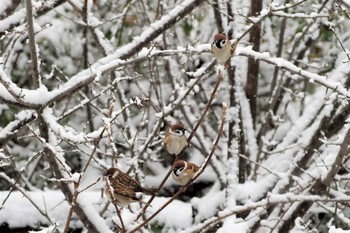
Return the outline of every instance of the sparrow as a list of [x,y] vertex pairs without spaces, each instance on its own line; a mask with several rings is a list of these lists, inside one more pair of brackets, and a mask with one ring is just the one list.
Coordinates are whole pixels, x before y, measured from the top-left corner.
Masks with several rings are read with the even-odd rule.
[[185,133],[186,129],[179,123],[176,123],[170,127],[164,139],[164,146],[168,153],[176,156],[180,154],[183,149],[188,145],[186,135],[185,137]]
[[217,34],[214,36],[214,40],[211,46],[211,51],[216,59],[217,59],[219,63],[225,63],[226,66],[227,62],[232,55],[234,51],[231,44],[230,40],[228,40],[226,36],[222,34]]
[[104,191],[109,201],[122,207],[134,202],[141,202],[147,204],[139,197],[136,194],[140,192],[145,194],[152,195],[156,194],[156,189],[146,188],[142,187],[137,181],[117,168],[113,167],[110,167],[105,174],[106,187]]
[[178,160],[174,162],[173,166],[172,177],[174,181],[178,184],[183,186],[187,184],[192,179],[199,169],[199,168],[196,164],[189,162],[181,160]]

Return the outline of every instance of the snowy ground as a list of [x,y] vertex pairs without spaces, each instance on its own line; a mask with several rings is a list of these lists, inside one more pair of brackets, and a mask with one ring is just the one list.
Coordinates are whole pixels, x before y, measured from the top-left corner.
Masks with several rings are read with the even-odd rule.
[[[69,206],[64,197],[61,191],[52,190],[52,191],[25,192],[31,200],[31,202],[20,192],[14,191],[8,196],[9,192],[0,192],[0,202],[2,203],[6,200],[0,212],[0,225],[6,223],[11,228],[21,228],[30,227],[38,229],[41,226],[49,226],[51,225],[45,216],[44,216],[34,207],[33,202],[42,209],[44,209],[51,219],[55,219],[55,224],[62,227],[65,224],[69,209]],[[176,200],[161,212],[151,223],[159,222],[161,226],[164,222],[169,228],[166,232],[191,232],[191,228],[193,219],[193,211],[190,203],[186,203]],[[95,191],[87,191],[81,194],[83,199],[93,205],[96,211],[99,212],[106,206],[106,200],[101,196],[101,192]],[[211,206],[216,206],[215,200],[220,200],[220,192],[215,199],[209,200],[194,198],[192,204],[200,204],[198,211],[201,213],[194,218],[210,218],[210,212]],[[134,221],[140,209],[140,204],[132,204],[128,208],[124,208],[122,214],[124,222],[130,229],[137,225]],[[247,232],[247,225],[243,222],[237,222],[237,219],[227,219],[219,232],[224,233],[229,233],[234,229],[236,233],[242,233]],[[112,205],[108,205],[108,210],[102,215],[109,227],[113,228],[113,222],[119,222]],[[169,198],[157,197],[147,211],[150,215],[168,200]],[[72,228],[81,228],[82,225],[74,214],[70,224]],[[344,230],[331,226],[328,233],[350,233],[350,231]],[[293,232],[303,233],[303,231],[297,230]],[[207,212],[208,216],[202,214]],[[181,213],[179,213],[178,209],[181,209]],[[43,231],[47,233],[52,231]]]
[[[38,226],[46,225],[50,225],[48,219],[40,213],[22,193],[15,191],[8,197],[8,192],[0,192],[0,203],[3,203],[6,198],[8,198],[3,207],[0,212],[0,225],[7,223],[10,228],[20,228],[29,227],[38,228]],[[26,192],[32,201],[48,213],[52,219],[54,219],[59,226],[64,226],[69,210],[69,206],[64,197],[61,191],[54,191],[36,192]],[[167,222],[167,225],[175,227],[179,226],[188,227],[192,225],[192,212],[191,205],[178,201],[174,201],[171,205],[166,208],[158,215],[154,221]],[[87,191],[81,194],[85,201],[87,201],[94,206],[97,212],[99,212],[106,206],[106,200],[101,196],[101,192],[95,191]],[[131,204],[130,209],[135,213],[131,213],[128,208],[123,209],[123,219],[125,223],[132,223],[137,215],[140,204]],[[111,224],[111,220],[117,221],[113,205],[109,205],[108,209],[103,215],[106,220],[106,222]],[[153,212],[169,199],[160,197],[154,200],[148,211],[149,213]],[[71,228],[82,228],[81,224],[74,214],[71,223]],[[178,209],[181,209],[181,214],[178,214]]]

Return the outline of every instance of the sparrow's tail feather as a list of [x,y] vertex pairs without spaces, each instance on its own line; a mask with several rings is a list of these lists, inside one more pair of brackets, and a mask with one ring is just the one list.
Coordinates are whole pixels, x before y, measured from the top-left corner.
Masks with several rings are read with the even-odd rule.
[[144,194],[152,195],[156,194],[157,190],[158,189],[151,188],[147,188],[141,187],[141,192],[146,193]]

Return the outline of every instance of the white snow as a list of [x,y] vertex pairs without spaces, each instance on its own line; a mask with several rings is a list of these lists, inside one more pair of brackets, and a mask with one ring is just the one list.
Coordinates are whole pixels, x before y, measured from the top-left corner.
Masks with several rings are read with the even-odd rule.
[[[31,180],[41,166],[50,167],[44,157],[37,158],[46,147],[58,162],[64,177],[44,179],[48,182],[68,182],[71,191],[74,183],[80,182],[77,204],[82,208],[99,232],[113,232],[113,222],[120,222],[111,204],[103,216],[99,215],[107,200],[101,197],[103,181],[97,181],[105,167],[115,165],[135,176],[146,186],[156,187],[170,168],[163,165],[162,142],[166,122],[181,121],[191,127],[197,122],[219,72],[224,76],[210,110],[195,135],[187,152],[190,160],[198,164],[203,163],[217,133],[216,125],[220,120],[221,102],[228,102],[229,98],[234,97],[237,105],[229,105],[227,122],[216,152],[208,167],[196,182],[212,183],[199,195],[187,201],[175,200],[150,222],[164,225],[164,232],[198,232],[206,223],[221,222],[219,233],[248,232],[269,204],[283,204],[288,211],[283,218],[288,217],[298,202],[303,200],[316,202],[320,205],[329,200],[321,195],[310,195],[306,192],[314,180],[325,178],[336,158],[344,132],[349,126],[345,124],[338,134],[329,139],[319,138],[322,143],[300,176],[291,177],[296,164],[303,158],[307,146],[320,125],[321,120],[332,113],[336,101],[342,101],[338,114],[348,107],[349,91],[345,88],[350,70],[345,51],[340,50],[336,40],[323,48],[315,47],[327,56],[322,62],[315,60],[311,50],[295,66],[296,58],[287,58],[291,52],[290,44],[306,36],[312,39],[324,39],[317,34],[320,24],[331,26],[334,33],[338,33],[345,47],[349,47],[349,32],[339,33],[334,25],[344,28],[341,14],[331,23],[327,11],[303,12],[303,6],[272,2],[264,7],[258,16],[248,18],[254,23],[271,14],[262,26],[264,31],[260,52],[255,51],[242,39],[230,62],[235,68],[234,87],[229,86],[229,76],[223,65],[213,66],[215,60],[210,53],[210,39],[215,32],[205,28],[214,28],[213,15],[201,16],[203,21],[194,20],[195,11],[186,20],[193,26],[186,39],[182,26],[162,34],[157,33],[195,1],[183,0],[170,9],[162,2],[162,13],[156,17],[145,10],[151,23],[147,26],[132,25],[121,40],[107,38],[106,30],[116,35],[121,25],[115,19],[129,17],[129,7],[137,8],[138,1],[134,0],[117,15],[112,12],[108,14],[108,20],[100,18],[102,13],[89,0],[87,22],[98,45],[89,47],[89,68],[82,69],[76,60],[80,59],[83,51],[81,44],[90,42],[79,35],[62,33],[86,26],[75,10],[82,9],[82,1],[72,0],[48,14],[35,18],[35,26],[38,56],[45,55],[45,46],[51,46],[57,51],[57,70],[62,69],[63,78],[58,83],[53,70],[44,81],[55,85],[42,85],[36,90],[21,87],[22,83],[11,76],[17,71],[10,63],[16,63],[17,69],[29,66],[27,60],[21,56],[15,59],[27,37],[25,8],[19,8],[10,16],[0,20],[0,31],[6,35],[0,39],[14,41],[0,60],[0,101],[8,104],[0,105],[0,113],[11,112],[9,124],[0,129],[0,140],[16,134],[16,141],[23,141],[23,147],[11,142],[0,148],[0,168],[8,167],[24,174],[13,191],[0,191],[0,223],[7,222],[11,228],[36,227],[39,223],[48,226],[39,232],[49,232],[58,227],[61,231],[66,221],[70,206],[60,190],[49,190],[44,183],[40,192]],[[272,114],[275,125],[262,139],[261,151],[258,143],[257,136],[266,112],[260,112],[255,123],[245,91],[247,64],[247,57],[260,61],[258,108],[264,110],[269,99],[264,99],[269,92],[272,70],[277,66],[291,81],[291,85],[284,88],[286,93],[277,112]],[[224,32],[234,27],[234,35],[241,35],[247,28],[245,23],[249,10],[244,1],[237,1],[232,12],[236,20],[225,26]],[[277,56],[278,45],[273,18],[279,19],[288,17],[284,45],[287,50]],[[134,221],[143,204],[135,203],[121,210],[128,230],[136,226],[143,221]],[[84,164],[94,148],[95,139],[101,139],[87,172],[76,171],[68,165],[69,156],[74,156]],[[14,129],[24,121],[37,117],[39,113],[48,127],[48,138],[41,138],[36,120],[19,133]],[[342,189],[349,176],[338,174],[336,178],[340,189],[328,191],[334,196],[333,202],[340,201],[348,202],[349,198]],[[242,157],[252,168],[256,166],[256,175],[253,169],[244,184],[238,184],[238,161]],[[228,149],[228,123],[234,123],[233,134],[244,133],[244,145],[248,155],[240,154],[240,141],[233,139]],[[262,232],[269,227],[277,227],[279,207],[266,219],[261,219],[260,224],[266,226],[257,231]],[[171,198],[157,196],[144,215],[148,217]],[[332,72],[322,71],[329,58],[328,49],[334,50],[337,57]],[[79,111],[88,104],[92,105],[93,119],[79,119],[87,113]],[[91,88],[91,96],[85,97],[74,99],[83,86]],[[310,24],[309,33],[303,34],[307,27],[299,24],[291,25],[296,19]],[[16,181],[0,171],[0,178],[11,185]],[[74,213],[71,223],[72,227],[83,227]],[[0,13],[11,4],[11,0],[1,0]],[[35,10],[54,1],[33,2]],[[85,130],[85,123],[90,120],[95,124],[92,132]],[[238,219],[236,213],[251,211],[247,219]],[[329,233],[349,232],[330,225]],[[173,189],[174,182],[170,179],[165,184],[164,189]],[[337,217],[347,224],[350,220],[341,212]],[[313,89],[305,91],[302,86],[305,80]],[[294,52],[302,50],[303,43],[296,43]],[[201,59],[203,65],[197,69],[194,59]],[[300,219],[294,232],[301,232],[302,225]],[[138,47],[155,36],[159,36],[142,48]],[[329,211],[335,208],[328,203],[323,207]],[[168,73],[164,73],[163,62],[167,62]],[[221,12],[226,12],[226,6],[220,2]],[[163,40],[167,42],[167,49],[162,49]],[[232,87],[235,91],[234,96],[228,96]],[[255,161],[262,150],[261,161]],[[112,80],[108,74],[113,73],[116,78]],[[77,7],[72,14],[66,9],[71,9]],[[11,109],[11,103],[16,105],[16,110]],[[342,4],[350,4],[348,0],[344,0]],[[19,25],[10,31],[11,25]],[[39,107],[41,111],[29,110]],[[312,9],[321,7],[313,4]],[[201,10],[208,10],[207,4]],[[85,191],[94,182],[98,182]]]
[[350,233],[350,230],[343,230],[340,228],[336,228],[335,226],[331,226],[328,233]]
[[[0,212],[0,222],[4,222],[8,223],[10,228],[23,228],[29,226],[35,228],[38,223],[45,225],[50,225],[46,218],[40,214],[40,213],[19,191],[12,191],[2,208]],[[55,220],[55,224],[61,227],[64,226],[70,208],[63,195],[59,190],[47,190],[43,191],[25,192],[30,196],[31,200],[43,209]],[[190,203],[185,203],[181,201],[175,200],[156,217],[152,222],[165,223],[168,227],[185,228],[190,227],[192,223],[192,208]],[[107,223],[98,213],[103,207],[106,200],[101,197],[101,191],[85,191],[78,195],[77,203],[82,207],[89,218],[99,230],[99,232],[112,232]],[[169,199],[158,196],[152,203],[147,212],[148,215],[155,211]],[[123,218],[125,218],[125,222],[133,223],[137,215],[137,211],[132,213],[124,207],[123,212]],[[77,219],[74,214],[70,224],[71,227],[82,227],[82,224]],[[0,203],[4,202],[9,193],[10,192],[0,192]],[[108,211],[112,211],[111,218],[115,218],[116,214],[114,208],[111,204]],[[131,204],[135,207],[140,206],[137,204]],[[181,214],[178,213],[181,209]]]

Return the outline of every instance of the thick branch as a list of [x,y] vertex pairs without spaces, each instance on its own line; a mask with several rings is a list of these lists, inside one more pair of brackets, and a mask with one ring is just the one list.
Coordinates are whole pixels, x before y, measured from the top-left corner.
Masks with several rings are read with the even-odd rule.
[[[259,61],[251,58],[248,58],[248,66],[247,70],[248,70],[247,76],[246,93],[248,100],[249,98],[249,103],[252,117],[254,126],[255,126],[257,110],[257,93],[258,87],[259,65]],[[250,32],[249,42],[253,44],[252,50],[256,51],[260,51],[261,29],[260,24],[255,24]],[[262,0],[251,0],[251,16],[255,16],[261,12],[262,8]]]

